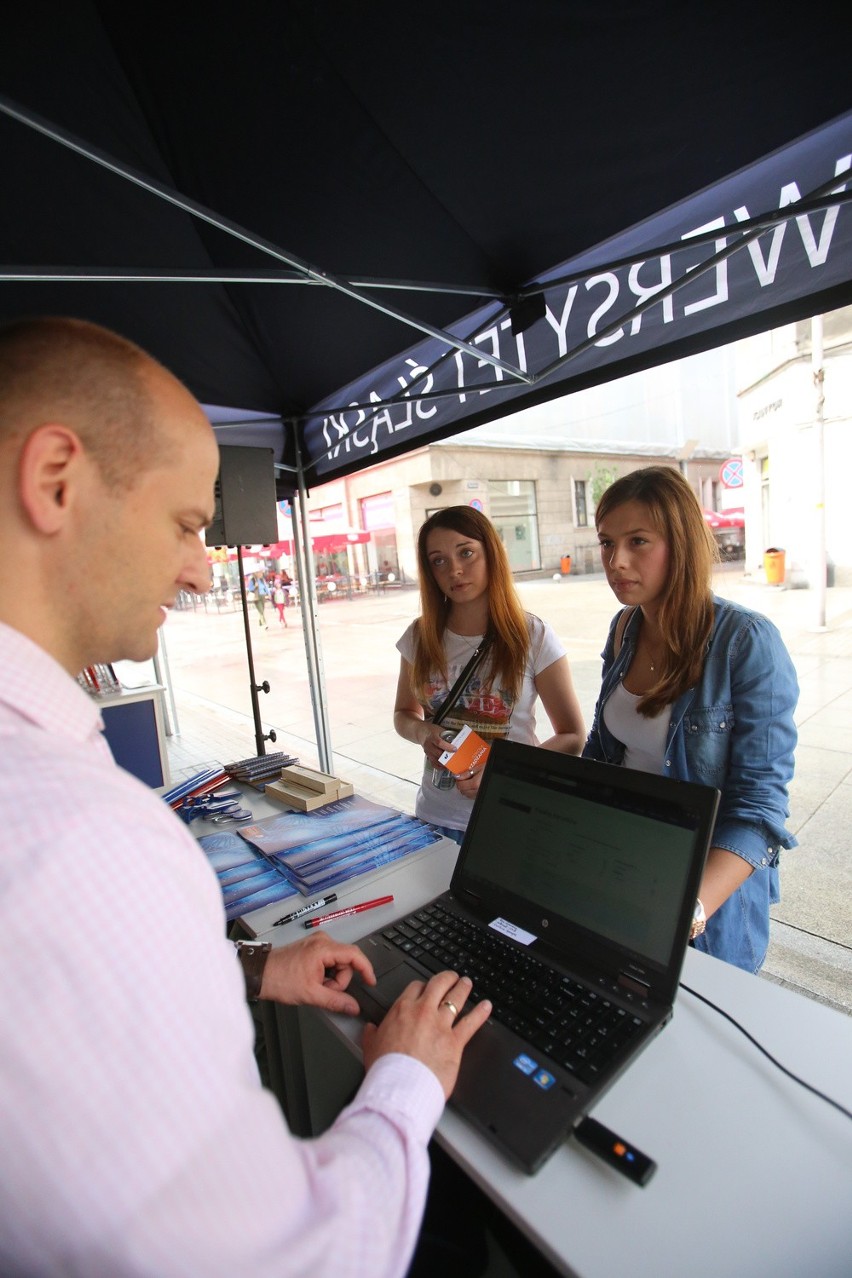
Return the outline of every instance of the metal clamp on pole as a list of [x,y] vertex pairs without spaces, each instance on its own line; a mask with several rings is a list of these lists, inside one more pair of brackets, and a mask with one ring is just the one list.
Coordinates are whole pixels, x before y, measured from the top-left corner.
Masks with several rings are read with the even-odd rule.
[[[270,692],[270,685],[268,680],[264,680],[262,684],[258,685],[254,685],[253,690],[254,694],[261,691],[267,694]],[[270,741],[274,743],[277,741],[277,735],[274,729],[270,729],[269,733],[263,734],[262,741]]]

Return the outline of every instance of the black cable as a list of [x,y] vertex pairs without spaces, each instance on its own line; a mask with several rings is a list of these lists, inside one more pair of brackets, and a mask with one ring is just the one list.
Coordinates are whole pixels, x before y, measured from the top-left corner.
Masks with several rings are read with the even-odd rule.
[[704,1003],[727,1020],[737,1029],[774,1065],[785,1075],[836,1109],[847,1118],[852,1119],[852,1113],[838,1102],[795,1074],[782,1064],[749,1033],[735,1018],[704,996],[680,981],[680,987]]

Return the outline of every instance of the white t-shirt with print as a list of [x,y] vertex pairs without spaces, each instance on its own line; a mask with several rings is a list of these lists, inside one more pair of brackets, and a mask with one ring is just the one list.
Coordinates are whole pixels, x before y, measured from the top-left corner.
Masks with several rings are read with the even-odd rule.
[[[516,700],[496,681],[492,688],[487,687],[491,666],[488,656],[442,724],[444,730],[455,733],[467,724],[487,741],[503,738],[537,746],[534,709],[537,697],[534,679],[567,652],[550,625],[534,615],[527,612],[530,646],[520,694]],[[439,790],[431,782],[432,764],[424,757],[424,772],[415,807],[416,816],[425,821],[458,830],[466,829],[473,801],[461,795],[455,786],[449,790]],[[437,711],[484,636],[460,636],[447,629],[443,636],[448,682],[437,672],[430,678],[424,707],[428,716]],[[415,629],[417,622],[412,622],[395,646],[405,660],[413,665],[415,649]]]

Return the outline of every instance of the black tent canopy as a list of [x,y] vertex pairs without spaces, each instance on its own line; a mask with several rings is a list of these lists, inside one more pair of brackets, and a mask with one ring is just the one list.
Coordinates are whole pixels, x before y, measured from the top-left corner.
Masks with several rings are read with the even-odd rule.
[[766,0],[673,7],[658,0],[467,0],[451,7],[399,1],[292,0],[129,7],[114,0],[32,0],[4,14],[0,59],[0,320],[27,313],[71,313],[108,325],[136,340],[175,372],[210,410],[223,442],[269,443],[288,483],[314,484],[536,402],[852,301],[852,216],[846,184],[852,153],[847,13],[824,0],[785,14]]
[[[819,0],[797,18],[768,3],[670,7],[661,3],[475,0],[448,7],[373,0],[366,6],[319,0],[130,9],[115,2],[34,3],[5,14],[0,59],[0,155],[3,161],[1,317],[36,311],[75,313],[111,325],[141,343],[174,369],[204,403],[267,415],[279,460],[295,464],[297,439],[312,482],[543,399],[852,299],[849,195],[837,177],[852,149],[848,62],[849,18]],[[461,384],[495,386],[491,393],[459,395]],[[692,278],[672,295],[652,293],[687,275]],[[375,423],[376,404],[406,398]],[[797,201],[808,213],[773,226]],[[743,247],[743,228],[769,227]]]

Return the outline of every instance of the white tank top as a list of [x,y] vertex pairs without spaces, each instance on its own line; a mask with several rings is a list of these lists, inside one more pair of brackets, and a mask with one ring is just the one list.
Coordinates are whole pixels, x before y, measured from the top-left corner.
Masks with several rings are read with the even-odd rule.
[[637,709],[641,696],[630,693],[620,681],[605,704],[603,714],[606,726],[610,733],[626,746],[622,766],[658,774],[664,773],[666,741],[671,715],[671,706],[667,705],[656,716],[648,718],[639,713]]

